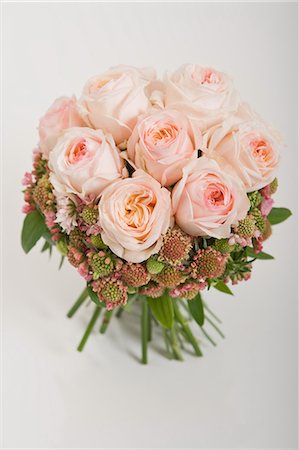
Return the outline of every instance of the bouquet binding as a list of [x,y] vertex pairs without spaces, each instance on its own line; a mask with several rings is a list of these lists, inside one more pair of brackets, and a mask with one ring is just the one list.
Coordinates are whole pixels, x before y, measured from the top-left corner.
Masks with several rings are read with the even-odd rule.
[[168,357],[181,360],[185,341],[190,344],[196,356],[202,356],[200,344],[190,325],[193,320],[200,328],[203,336],[216,346],[205,327],[208,322],[223,338],[217,318],[202,297],[202,290],[214,288],[226,294],[233,294],[228,284],[250,279],[254,259],[273,259],[263,251],[263,242],[271,236],[272,226],[287,219],[292,213],[286,208],[273,208],[273,195],[277,189],[277,172],[281,142],[278,134],[242,101],[228,76],[211,68],[186,64],[172,74],[167,74],[163,81],[157,79],[154,70],[119,66],[88,80],[79,99],[64,97],[57,99],[42,118],[39,125],[39,142],[33,158],[33,170],[24,175],[25,218],[22,231],[22,247],[27,254],[40,239],[44,240],[42,251],[51,253],[54,246],[61,254],[61,265],[66,257],[86,281],[86,287],[67,315],[71,318],[85,301],[94,302],[94,312],[77,350],[82,351],[90,334],[102,313],[100,332],[105,333],[114,314],[119,317],[135,303],[140,305],[142,363],[147,363],[147,353],[153,325],[162,329]]

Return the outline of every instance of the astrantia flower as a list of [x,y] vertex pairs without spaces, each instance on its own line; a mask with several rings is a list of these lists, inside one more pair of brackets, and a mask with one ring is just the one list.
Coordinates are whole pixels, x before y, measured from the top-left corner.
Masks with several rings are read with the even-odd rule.
[[140,289],[140,293],[143,295],[145,295],[152,298],[157,298],[163,295],[165,288],[165,287],[154,282],[150,282],[148,285]]
[[96,253],[92,252],[88,252],[88,261],[93,273],[93,279],[96,280],[101,277],[104,277],[111,274],[113,272],[114,268],[114,262],[111,256],[104,251],[102,250]]
[[196,281],[191,281],[180,285],[170,291],[170,296],[173,297],[180,297],[189,300],[193,299],[198,293],[201,290],[205,289],[207,285],[208,284],[204,281],[194,282]]
[[125,305],[127,302],[127,288],[120,279],[115,276],[111,276],[106,278],[102,278],[92,283],[93,289],[98,295],[100,300],[105,302],[107,310],[111,310],[121,305]]
[[150,274],[148,273],[146,269],[143,265],[139,263],[135,264],[131,263],[127,263],[122,265],[121,272],[121,276],[123,280],[127,285],[135,287],[139,287],[145,285],[149,282],[150,278]]
[[186,275],[181,271],[177,268],[172,266],[165,266],[163,270],[158,274],[152,277],[158,283],[166,288],[173,288],[186,280]]
[[211,247],[204,249],[199,249],[196,253],[191,264],[191,272],[193,277],[201,279],[212,278],[217,278],[223,275],[228,257],[228,254],[223,254]]
[[171,265],[178,265],[188,258],[188,255],[192,247],[192,238],[177,227],[173,228],[174,229],[169,229],[163,237],[163,241],[161,249],[160,248],[158,259]]
[[57,206],[56,221],[68,235],[78,224],[77,219],[76,206],[73,200],[67,196],[57,196]]

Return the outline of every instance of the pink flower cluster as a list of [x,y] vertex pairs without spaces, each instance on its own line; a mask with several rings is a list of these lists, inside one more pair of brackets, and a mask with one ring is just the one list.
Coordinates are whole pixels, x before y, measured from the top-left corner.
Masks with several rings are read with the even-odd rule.
[[[266,218],[272,208],[271,187],[278,167],[280,142],[276,132],[241,101],[231,79],[225,74],[209,67],[187,64],[158,80],[153,69],[118,66],[88,80],[78,100],[75,96],[57,98],[39,122],[39,149],[35,151],[33,173],[25,173],[24,212],[28,214],[37,208],[43,215],[54,242],[63,240],[69,260],[86,280],[92,284],[99,297],[110,306],[124,304],[129,284],[146,292],[159,293],[168,286],[165,280],[177,280],[172,294],[188,297],[206,286],[208,278],[225,276],[225,265],[234,247],[252,245],[257,249],[261,248]],[[249,195],[258,192],[261,201],[253,205]],[[207,260],[213,269],[203,269]],[[225,252],[217,249],[225,241]],[[172,262],[169,256],[172,252],[176,255]]]

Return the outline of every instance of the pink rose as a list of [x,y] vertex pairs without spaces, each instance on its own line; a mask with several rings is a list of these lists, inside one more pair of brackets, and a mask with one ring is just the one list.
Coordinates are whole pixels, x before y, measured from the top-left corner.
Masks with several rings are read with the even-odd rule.
[[119,151],[110,135],[106,135],[100,130],[95,130],[84,127],[83,128],[75,127],[67,130],[58,140],[57,144],[51,152],[49,158],[49,165],[51,172],[50,179],[58,195],[76,194],[83,200],[87,201],[99,196],[103,189],[112,182],[127,174]]
[[180,179],[182,175],[182,168],[193,158],[197,158],[197,151],[200,147],[202,141],[200,129],[193,124],[180,112],[169,110],[152,110],[149,114],[139,120],[133,131],[133,133],[128,141],[127,150],[128,158],[134,163],[137,168],[142,168],[160,182],[163,186],[170,186]]
[[146,89],[155,78],[155,73],[153,69],[139,69],[127,66],[117,66],[107,71],[101,75],[94,77],[88,80],[83,90],[82,98],[79,100],[81,113],[91,127],[96,128],[100,128],[112,134],[116,143],[119,144],[128,139],[136,122],[138,115],[145,112],[150,106],[150,102],[147,94]]
[[162,236],[167,230],[171,223],[171,206],[170,193],[167,189],[162,187],[155,179],[140,169],[133,173],[133,177],[114,182],[103,191],[99,204],[99,216],[100,224],[103,230],[101,235],[105,244],[109,246],[116,255],[130,262],[138,263],[146,260],[153,254],[158,252],[162,243]]
[[237,109],[239,101],[239,96],[235,90],[231,79],[225,74],[214,69],[197,65],[187,64],[180,67],[177,71],[172,74],[167,74],[165,80],[166,89],[165,106],[182,111],[192,117],[196,117],[201,119],[201,130],[206,129],[212,125],[218,123],[231,112]]
[[194,236],[211,236],[217,238],[225,238],[229,237],[232,226],[245,217],[250,206],[244,187],[237,177],[227,173],[226,170],[221,168],[216,161],[203,156],[189,163],[189,165],[183,168],[183,177],[175,186],[172,195],[173,210],[177,224],[187,233]]
[[58,138],[65,129],[77,126],[85,126],[85,124],[77,109],[77,104],[75,96],[71,97],[61,97],[55,100],[46,113],[40,120],[39,126],[38,128],[40,140],[39,146],[45,158],[49,158],[49,153],[54,147]]
[[206,134],[204,138],[204,148],[208,156],[214,158],[219,158],[229,164],[234,171],[240,178],[244,184],[247,192],[258,190],[270,183],[275,177],[279,162],[280,146],[280,140],[276,133],[256,116],[252,112],[248,111],[247,116],[242,110],[242,113],[229,118],[220,125],[210,129]]

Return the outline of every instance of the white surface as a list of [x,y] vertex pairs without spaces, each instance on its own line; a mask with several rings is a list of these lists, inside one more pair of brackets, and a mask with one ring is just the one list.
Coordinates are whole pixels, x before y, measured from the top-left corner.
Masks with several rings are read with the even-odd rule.
[[[138,364],[139,343],[135,336],[139,325],[126,316],[112,324],[106,336],[92,335],[83,354],[74,351],[92,312],[84,307],[71,322],[64,316],[83,285],[74,269],[66,266],[57,273],[58,257],[50,261],[36,249],[27,257],[23,254],[19,244],[22,199],[20,181],[24,171],[31,168],[31,152],[37,141],[36,122],[55,97],[75,93],[79,95],[84,82],[90,76],[118,63],[155,66],[158,70],[173,69],[185,62],[198,62],[210,64],[231,74],[244,99],[248,100],[257,111],[281,130],[286,142],[279,178],[280,184],[276,205],[295,209],[297,185],[296,101],[297,97],[296,4],[283,4],[39,4],[4,4],[4,196],[3,201],[4,221],[3,386],[3,448],[159,448],[297,448],[297,348],[296,217],[277,227],[265,250],[276,256],[275,261],[255,263],[252,281],[236,286],[234,298],[214,292],[205,296],[223,320],[223,329],[227,337],[216,349],[206,345],[204,358],[187,357],[184,363],[165,360],[154,350],[150,350],[148,367]],[[136,326],[130,329],[126,318]]]

